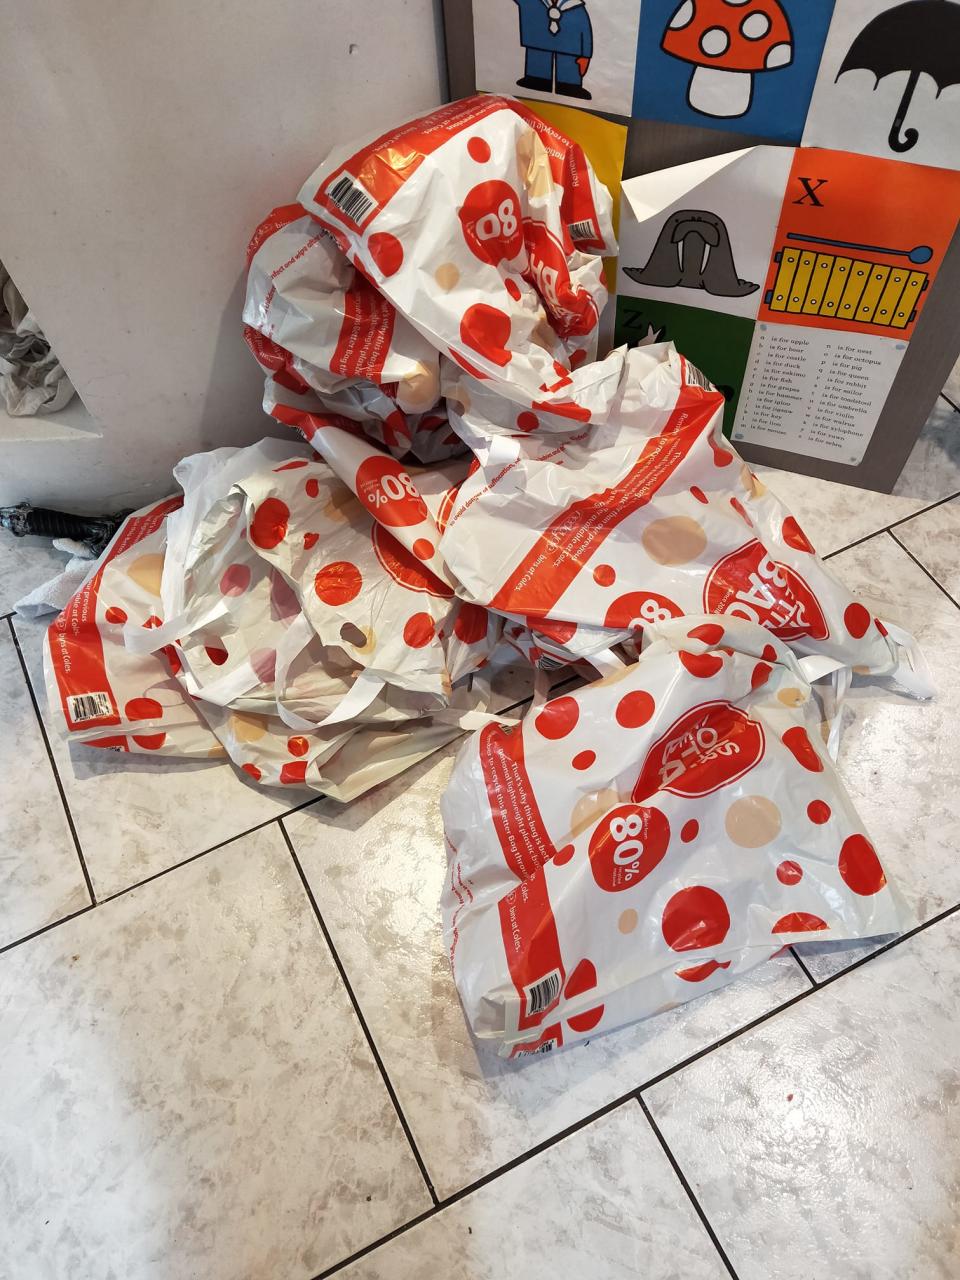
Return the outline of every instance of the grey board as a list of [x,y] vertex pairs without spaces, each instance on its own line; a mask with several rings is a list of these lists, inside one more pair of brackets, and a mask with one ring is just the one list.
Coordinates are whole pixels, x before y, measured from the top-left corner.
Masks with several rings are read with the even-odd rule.
[[[960,352],[960,233],[958,229],[931,288],[865,455],[859,465],[846,465],[737,441],[738,451],[749,461],[887,493],[893,488]],[[624,176],[629,177],[758,144],[770,144],[767,138],[670,123],[633,119],[629,121]],[[476,91],[471,0],[441,0],[450,99],[468,96]]]

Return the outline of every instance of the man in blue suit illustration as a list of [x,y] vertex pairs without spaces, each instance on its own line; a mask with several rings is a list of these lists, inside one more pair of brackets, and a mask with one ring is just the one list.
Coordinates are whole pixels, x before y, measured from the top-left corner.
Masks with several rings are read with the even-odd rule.
[[592,56],[592,27],[585,0],[514,0],[519,9],[520,41],[525,50],[525,74],[516,84],[521,87],[582,99],[590,99],[592,95],[583,86],[583,79]]

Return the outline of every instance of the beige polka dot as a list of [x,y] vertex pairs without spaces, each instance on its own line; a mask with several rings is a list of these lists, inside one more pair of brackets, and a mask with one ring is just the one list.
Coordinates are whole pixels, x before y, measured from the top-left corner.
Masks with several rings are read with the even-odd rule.
[[345,523],[353,519],[357,519],[362,509],[354,494],[345,485],[331,484],[329,491],[331,496],[323,508],[322,514],[330,521],[336,523]]
[[435,404],[439,396],[439,384],[438,369],[429,367],[417,361],[416,371],[412,373],[399,384],[397,398],[398,405],[402,410],[410,412],[425,411]]
[[458,284],[460,277],[460,270],[453,262],[447,262],[440,265],[435,269],[434,278],[438,286],[445,292],[449,292]]
[[253,713],[235,712],[230,715],[226,726],[238,742],[250,742],[258,740],[266,734],[268,729],[268,723],[267,718]]
[[794,687],[788,687],[780,690],[777,694],[778,699],[785,705],[789,707],[796,707],[801,705],[807,701],[807,694],[801,689]]
[[217,758],[224,757],[226,754],[225,748],[220,744],[216,744],[216,745],[208,749],[207,756],[213,758]]
[[632,908],[628,908],[621,913],[618,920],[618,928],[621,933],[626,934],[633,932],[637,926],[639,917],[637,911]]
[[867,675],[871,674],[871,668],[866,665],[858,664],[853,666],[853,672],[860,675]]
[[552,353],[557,345],[556,334],[549,322],[544,312],[532,330],[529,339],[530,343]]
[[772,800],[760,795],[752,795],[737,800],[728,808],[725,818],[725,829],[732,842],[744,848],[757,848],[770,842],[778,835],[781,829],[781,815],[778,807]]
[[751,473],[752,488],[754,496],[761,497],[765,495],[768,491],[767,487],[755,474]]
[[686,516],[672,516],[652,521],[644,530],[641,536],[643,547],[652,560],[665,566],[675,566],[688,563],[701,555],[707,544],[706,533],[698,521]]
[[349,622],[341,628],[341,636],[351,647],[355,654],[369,654],[376,646],[376,635],[372,628],[358,626]]
[[570,822],[570,835],[574,837],[580,834],[595,823],[602,815],[619,802],[619,797],[616,791],[608,788],[600,791],[587,793],[578,800],[572,812]]
[[606,675],[601,679],[595,682],[593,687],[612,685],[618,683],[633,673],[634,665],[632,662],[628,662],[622,667],[613,671]]
[[127,570],[127,576],[146,591],[159,597],[164,557],[161,553],[149,553],[141,556],[134,560]]
[[516,153],[519,175],[526,189],[531,197],[538,198],[549,196],[555,188],[547,151],[536,132],[531,129],[521,134],[516,143]]

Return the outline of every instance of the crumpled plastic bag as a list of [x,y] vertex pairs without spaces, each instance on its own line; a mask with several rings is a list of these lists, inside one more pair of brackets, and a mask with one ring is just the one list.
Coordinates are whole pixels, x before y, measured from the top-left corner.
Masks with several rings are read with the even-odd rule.
[[0,392],[6,412],[11,416],[28,416],[49,414],[64,408],[75,394],[73,386],[8,272],[0,262]]
[[450,868],[442,900],[444,935],[465,1014],[475,1034],[505,1056],[544,1053],[667,1009],[732,980],[791,942],[869,937],[903,930],[908,919],[824,747],[809,684],[790,648],[752,621],[704,616],[669,620],[654,627],[640,661],[531,710],[519,725],[492,723],[461,747],[442,805]]

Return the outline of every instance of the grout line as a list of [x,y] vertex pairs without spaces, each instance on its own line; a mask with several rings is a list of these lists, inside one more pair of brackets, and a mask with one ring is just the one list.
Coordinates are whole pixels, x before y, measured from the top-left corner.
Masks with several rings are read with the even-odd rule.
[[426,1185],[427,1189],[435,1207],[439,1206],[439,1199],[380,1055],[361,1008],[324,920],[314,893],[306,877],[301,864],[282,819],[277,819],[284,840],[339,974],[350,1000],[370,1050]]
[[884,533],[890,533],[893,537],[892,530],[960,497],[960,490],[949,494],[917,510],[867,534],[847,544],[821,556],[824,561],[831,559],[870,540]]
[[891,530],[888,530],[889,535],[893,540],[922,571],[946,597],[954,606],[960,608],[960,604],[940,583],[919,559],[900,540]]
[[0,947],[0,955],[5,953],[50,931],[69,921],[96,909],[97,904],[91,903],[68,914]]
[[715,1231],[690,1184],[659,1128],[642,1096],[638,1093],[636,1099],[647,1121],[710,1239],[717,1251],[732,1280],[738,1280],[737,1274]]
[[960,412],[960,407],[948,396],[944,390],[941,390],[939,394],[954,410]]
[[382,1247],[420,1224],[437,1216],[446,1205],[440,1203],[422,1212],[388,1233],[331,1265],[313,1277],[313,1280],[325,1280],[355,1262]]
[[816,987],[818,985],[797,951],[795,945],[788,947],[791,954],[804,974],[810,982],[812,987]]
[[31,682],[18,637],[10,614],[7,623],[32,705],[54,779],[60,797],[68,827],[73,841],[87,891],[92,905],[97,905],[97,900],[76,828],[50,744],[36,695]]

